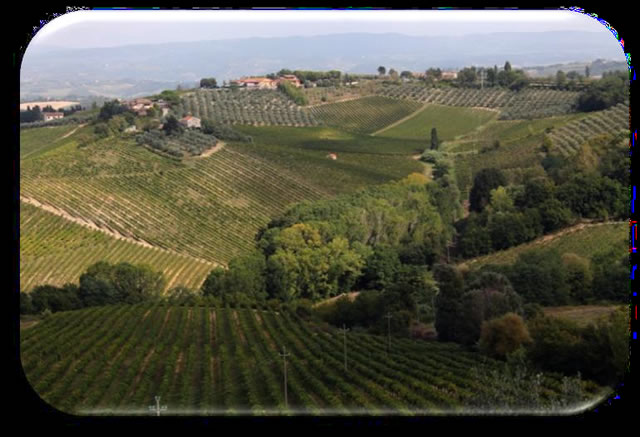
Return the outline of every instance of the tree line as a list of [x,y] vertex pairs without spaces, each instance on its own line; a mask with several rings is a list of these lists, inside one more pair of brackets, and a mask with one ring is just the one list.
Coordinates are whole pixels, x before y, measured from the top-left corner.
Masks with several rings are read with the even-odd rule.
[[123,303],[133,304],[160,297],[165,286],[166,281],[162,273],[156,272],[146,265],[134,265],[124,262],[116,264],[100,261],[88,267],[84,273],[80,276],[78,285],[69,283],[60,287],[51,285],[41,285],[36,287],[28,293],[20,292],[20,314],[41,314],[45,312],[52,312],[74,310],[87,307]]
[[19,117],[20,123],[32,123],[42,121],[44,120],[44,113],[49,112],[62,112],[65,118],[77,112],[82,110],[82,105],[74,105],[69,107],[56,110],[50,105],[41,108],[37,105],[32,107],[28,105],[26,111],[20,111]]

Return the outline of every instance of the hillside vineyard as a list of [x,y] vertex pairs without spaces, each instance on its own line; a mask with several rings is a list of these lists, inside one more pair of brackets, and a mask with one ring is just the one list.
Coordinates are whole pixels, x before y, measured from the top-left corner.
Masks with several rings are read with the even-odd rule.
[[369,74],[284,69],[258,77],[226,79],[203,77],[199,87],[183,87],[133,99],[108,99],[92,106],[58,107],[55,117],[35,106],[21,112],[20,169],[20,354],[26,381],[48,405],[73,415],[284,415],[341,416],[521,414],[548,415],[581,413],[609,397],[626,374],[628,353],[628,138],[628,79],[624,70],[591,77],[589,71],[533,78],[507,61],[503,67],[414,72],[381,66]]

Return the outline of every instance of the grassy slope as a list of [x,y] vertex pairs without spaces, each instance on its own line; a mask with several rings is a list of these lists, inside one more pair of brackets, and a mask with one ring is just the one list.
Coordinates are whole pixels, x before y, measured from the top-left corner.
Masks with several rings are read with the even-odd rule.
[[119,240],[105,233],[89,229],[31,205],[21,203],[20,212],[20,278],[21,290],[30,291],[34,286],[46,283],[60,286],[66,283],[77,283],[80,274],[91,264],[103,260],[114,263],[121,262],[129,262],[133,264],[146,264],[155,270],[163,272],[167,281],[167,289],[179,284],[198,289],[214,265],[202,262],[189,257],[170,253],[154,248],[150,248],[124,240]]
[[416,102],[405,100],[398,100],[377,96],[372,96],[349,101],[329,104],[310,108],[312,114],[329,126],[335,126],[345,130],[367,134],[375,132],[405,117],[419,109],[421,105]]
[[32,158],[64,145],[74,140],[68,137],[62,138],[78,127],[78,125],[70,124],[61,126],[33,128],[21,130],[20,135],[20,159]]
[[420,139],[424,141],[429,141],[432,128],[436,128],[440,140],[451,140],[456,137],[467,133],[476,129],[497,117],[497,112],[483,109],[447,106],[430,104],[414,116],[396,126],[377,134],[384,137],[391,137],[407,139]]
[[622,307],[618,305],[580,305],[578,306],[569,306],[547,307],[544,308],[545,315],[570,320],[581,326],[585,326],[592,323],[596,323],[600,319],[608,317],[614,311]]
[[486,264],[509,264],[514,262],[519,254],[535,248],[555,248],[561,253],[571,252],[587,258],[598,252],[605,251],[612,247],[619,248],[621,253],[628,249],[628,239],[629,225],[625,223],[578,225],[537,239],[531,242],[501,251],[466,261],[462,263],[470,267],[477,268]]

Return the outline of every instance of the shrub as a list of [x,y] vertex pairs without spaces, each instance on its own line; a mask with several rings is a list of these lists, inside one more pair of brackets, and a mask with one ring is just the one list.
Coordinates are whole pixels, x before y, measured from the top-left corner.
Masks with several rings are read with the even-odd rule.
[[523,345],[532,341],[526,326],[522,318],[514,313],[508,313],[498,318],[483,322],[481,332],[479,346],[482,352],[495,358],[504,359],[511,353],[515,351]]

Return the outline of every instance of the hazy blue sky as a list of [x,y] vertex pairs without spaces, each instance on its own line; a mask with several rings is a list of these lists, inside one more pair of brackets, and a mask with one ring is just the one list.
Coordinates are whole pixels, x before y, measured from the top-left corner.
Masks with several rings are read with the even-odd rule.
[[604,26],[591,17],[576,12],[552,10],[528,11],[464,11],[452,10],[430,11],[385,11],[381,10],[359,11],[354,10],[338,11],[309,10],[301,11],[278,11],[272,10],[250,11],[165,11],[94,10],[73,12],[54,19],[40,30],[31,42],[32,47],[44,45],[71,48],[105,47],[126,45],[255,37],[304,36],[351,32],[400,33],[408,35],[458,35],[480,33],[507,32],[587,31],[603,33],[603,37],[614,38]]

